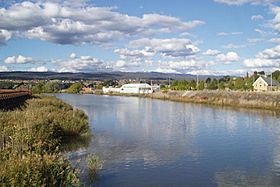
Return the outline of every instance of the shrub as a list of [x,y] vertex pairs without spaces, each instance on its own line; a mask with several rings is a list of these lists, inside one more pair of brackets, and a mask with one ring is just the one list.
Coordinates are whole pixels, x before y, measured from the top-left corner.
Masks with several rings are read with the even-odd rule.
[[59,154],[46,154],[42,155],[31,153],[26,155],[22,158],[18,157],[14,157],[1,163],[0,178],[0,183],[6,186],[79,186],[79,180],[77,176],[77,171],[71,168],[67,160],[66,160]]
[[67,90],[67,93],[78,93],[82,90],[83,86],[81,83],[76,83],[72,84]]
[[26,107],[12,111],[0,112],[0,160],[1,164],[0,179],[0,184],[7,186],[73,186],[77,185],[79,181],[76,172],[59,152],[59,147],[65,137],[73,136],[78,137],[89,132],[88,120],[86,115],[82,111],[75,109],[62,101],[54,97],[42,96],[27,101]]
[[98,170],[102,169],[102,168],[103,163],[102,162],[98,156],[94,154],[90,154],[87,158],[87,165],[89,170],[91,174],[96,175],[97,175]]

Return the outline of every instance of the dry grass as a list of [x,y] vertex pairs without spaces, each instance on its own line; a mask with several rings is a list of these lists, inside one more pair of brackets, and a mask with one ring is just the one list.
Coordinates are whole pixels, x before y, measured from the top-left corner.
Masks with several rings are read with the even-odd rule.
[[269,109],[270,110],[280,110],[280,92],[265,92],[261,93],[253,92],[229,91],[212,91],[206,90],[204,91],[176,91],[160,92],[156,92],[147,96],[149,97],[159,99],[173,100],[174,101],[189,102],[207,104],[226,106],[242,107],[247,108]]
[[1,164],[0,179],[0,184],[7,186],[40,186],[51,185],[55,186],[78,185],[78,178],[77,173],[63,157],[60,153],[60,145],[63,139],[69,137],[77,137],[85,133],[89,133],[89,129],[87,117],[82,111],[74,109],[69,105],[53,97],[44,96],[28,100],[26,107],[12,111],[4,112],[0,112],[0,160]]

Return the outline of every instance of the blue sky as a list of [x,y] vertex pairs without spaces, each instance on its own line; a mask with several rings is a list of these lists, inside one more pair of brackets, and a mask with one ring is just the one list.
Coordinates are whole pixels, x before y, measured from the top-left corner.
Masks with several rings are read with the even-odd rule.
[[60,0],[12,1],[0,1],[0,71],[46,71],[69,72],[124,71],[154,71],[168,73],[188,73],[192,74],[241,75],[258,70],[269,72],[280,68],[280,40],[279,36],[280,26],[280,13],[279,0],[206,0],[202,1],[192,0],[185,1],[181,0],[165,1],[155,0],[151,1],[145,0],[105,0],[94,1],[80,0]]

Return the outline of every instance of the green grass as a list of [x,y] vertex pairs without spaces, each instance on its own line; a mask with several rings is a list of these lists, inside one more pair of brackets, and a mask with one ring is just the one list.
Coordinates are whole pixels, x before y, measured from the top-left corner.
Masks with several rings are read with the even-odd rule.
[[90,134],[87,116],[82,111],[78,110],[58,99],[48,96],[39,96],[39,97],[28,100],[25,107],[12,111],[0,112],[0,161],[1,165],[0,176],[0,184],[6,186],[79,186],[79,182],[78,173],[61,154],[61,144],[68,139],[78,138],[86,134]]
[[99,169],[102,169],[102,166],[103,164],[101,160],[98,156],[94,154],[89,154],[91,155],[87,156],[87,165],[90,172],[93,176],[96,176]]

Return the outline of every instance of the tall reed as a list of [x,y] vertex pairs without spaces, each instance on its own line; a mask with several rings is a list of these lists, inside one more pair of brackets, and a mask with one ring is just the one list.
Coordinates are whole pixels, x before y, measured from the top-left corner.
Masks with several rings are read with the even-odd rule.
[[81,111],[73,108],[73,107],[54,97],[44,96],[39,97],[28,100],[25,107],[12,111],[0,112],[0,161],[1,165],[0,176],[0,184],[7,186],[75,186],[79,185],[78,173],[60,153],[60,146],[65,138],[73,137],[78,137],[89,132],[89,128],[87,116]]

